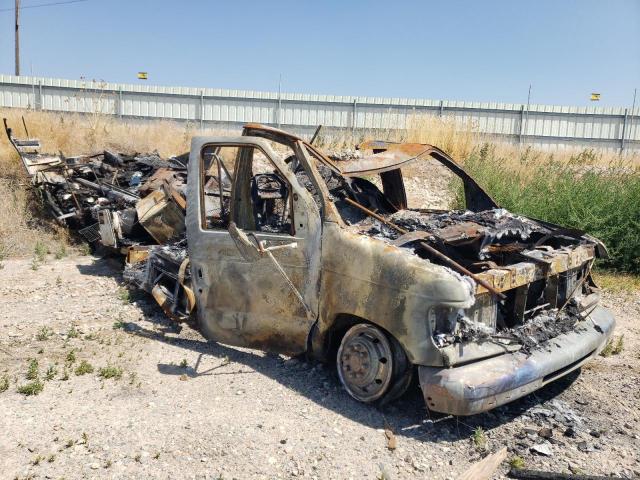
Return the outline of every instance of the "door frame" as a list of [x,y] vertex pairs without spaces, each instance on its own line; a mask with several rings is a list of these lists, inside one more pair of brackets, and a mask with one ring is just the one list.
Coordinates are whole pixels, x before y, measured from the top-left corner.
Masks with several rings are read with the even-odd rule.
[[[191,146],[187,192],[187,234],[197,308],[196,313],[201,331],[208,338],[230,344],[286,353],[301,353],[306,351],[308,336],[319,315],[322,217],[311,195],[297,180],[295,175],[273,150],[266,140],[258,137],[242,136],[238,137],[194,137]],[[253,231],[259,239],[264,239],[271,245],[298,242],[300,250],[289,253],[285,249],[275,257],[282,259],[282,267],[292,273],[292,279],[313,313],[313,319],[299,315],[304,309],[283,290],[284,281],[274,269],[270,275],[267,270],[269,259],[262,259],[251,265],[246,265],[246,261],[231,260],[234,245],[228,230],[202,228],[202,153],[204,146],[225,146],[254,147],[261,150],[290,185],[296,236]],[[233,309],[216,308],[215,296],[217,291],[234,291],[233,283],[237,283],[239,298],[227,300],[233,304]],[[271,319],[261,318],[260,314],[262,305],[282,313]],[[216,274],[221,272],[232,272],[231,278]],[[287,255],[295,262],[287,264]],[[234,174],[234,190],[238,176]],[[232,282],[226,286],[221,282]]]

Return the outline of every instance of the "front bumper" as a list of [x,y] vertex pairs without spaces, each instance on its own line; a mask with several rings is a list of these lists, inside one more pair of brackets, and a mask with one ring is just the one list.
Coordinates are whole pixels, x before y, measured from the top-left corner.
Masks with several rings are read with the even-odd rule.
[[456,415],[471,415],[483,412],[512,401],[530,393],[580,367],[591,358],[599,353],[610,337],[615,325],[615,319],[606,308],[598,306],[576,330],[551,339],[541,348],[528,355],[520,352],[506,354],[457,367],[448,368],[419,366],[420,385],[427,405],[431,410]]

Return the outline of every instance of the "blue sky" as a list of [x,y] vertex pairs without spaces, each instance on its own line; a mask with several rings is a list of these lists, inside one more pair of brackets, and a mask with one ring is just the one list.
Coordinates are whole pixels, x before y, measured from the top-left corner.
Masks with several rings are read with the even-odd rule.
[[[640,0],[551,0],[353,1],[310,1],[248,0],[229,2],[197,0],[90,0],[79,3],[22,10],[21,33],[22,74],[68,78],[84,78],[137,84],[136,71],[148,71],[150,84],[195,86],[276,91],[280,74],[283,91],[294,92],[526,103],[528,86],[532,83],[532,103],[587,105],[591,91],[602,93],[601,106],[630,106],[634,88],[640,89]],[[13,11],[0,11],[0,73],[13,73]],[[24,7],[57,0],[21,0]],[[0,0],[0,9],[13,7],[14,0]]]

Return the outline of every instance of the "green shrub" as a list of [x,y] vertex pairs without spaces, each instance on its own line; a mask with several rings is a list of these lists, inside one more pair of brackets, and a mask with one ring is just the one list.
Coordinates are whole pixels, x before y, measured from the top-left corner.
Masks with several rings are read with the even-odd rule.
[[509,464],[511,468],[516,469],[523,469],[525,466],[525,462],[523,458],[517,455],[515,455],[509,460]]
[[[485,145],[466,160],[465,168],[499,205],[513,212],[540,219],[566,227],[582,230],[602,240],[609,249],[610,258],[600,261],[600,265],[606,268],[633,273],[640,273],[640,198],[640,169],[620,161],[607,166],[597,165],[597,156],[593,151],[587,150],[573,156],[566,162],[558,162],[551,154],[541,158],[540,154],[532,155],[530,149],[525,149],[518,158],[500,158],[491,145]],[[456,195],[456,206],[461,208],[463,196],[459,188]]]
[[485,433],[482,427],[478,426],[472,433],[472,439],[473,443],[477,449],[482,450],[486,449],[487,443],[487,438]]
[[38,378],[39,369],[39,365],[37,359],[31,359],[29,362],[26,377],[29,380],[34,380]]
[[99,376],[105,379],[113,378],[115,379],[119,379],[122,377],[123,371],[121,368],[114,366],[109,365],[105,367],[99,369]]
[[29,383],[18,387],[17,390],[18,392],[27,396],[36,395],[43,391],[44,385],[40,380],[36,380]]
[[91,373],[94,371],[94,367],[89,363],[86,360],[82,360],[80,364],[75,370],[75,375],[80,376],[86,374]]
[[45,380],[49,381],[53,379],[57,373],[57,370],[55,366],[54,365],[50,365],[45,374]]
[[53,334],[52,330],[48,327],[47,326],[43,326],[38,332],[36,336],[37,340],[42,341],[46,341]]

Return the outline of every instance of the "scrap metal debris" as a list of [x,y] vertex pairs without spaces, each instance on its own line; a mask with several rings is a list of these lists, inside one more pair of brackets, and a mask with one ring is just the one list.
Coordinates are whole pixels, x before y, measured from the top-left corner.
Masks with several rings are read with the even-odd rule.
[[188,285],[189,279],[185,232],[186,193],[188,154],[165,159],[156,154],[128,154],[106,151],[96,154],[67,157],[60,153],[56,155],[40,153],[41,143],[36,139],[19,140],[15,138],[5,119],[4,124],[6,133],[47,207],[58,222],[77,232],[89,243],[115,249],[127,256],[127,263],[124,275],[126,280],[152,294],[168,315],[177,320],[185,319],[195,307],[195,299]]
[[508,473],[509,478],[524,480],[609,480],[615,477],[609,476],[604,476],[581,474],[577,474],[557,472],[543,471],[524,469],[516,469],[512,468]]

